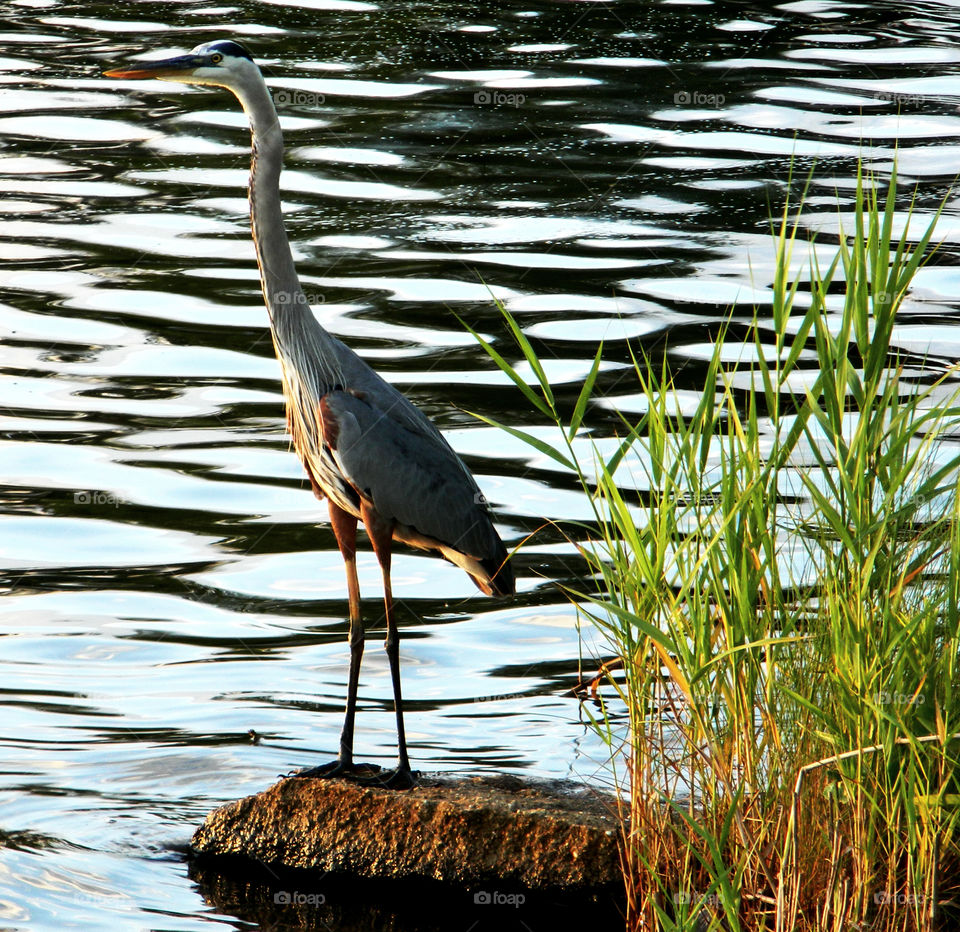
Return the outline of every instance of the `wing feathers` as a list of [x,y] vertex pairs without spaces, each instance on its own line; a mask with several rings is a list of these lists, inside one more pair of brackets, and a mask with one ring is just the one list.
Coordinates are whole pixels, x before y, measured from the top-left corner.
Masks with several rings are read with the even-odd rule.
[[361,396],[342,391],[326,393],[321,402],[326,421],[332,419],[336,424],[324,428],[325,437],[336,442],[330,444],[334,458],[345,478],[386,518],[411,528],[479,561],[505,560],[505,551],[493,527],[478,487],[457,456],[447,444],[433,436],[420,434],[400,425]]

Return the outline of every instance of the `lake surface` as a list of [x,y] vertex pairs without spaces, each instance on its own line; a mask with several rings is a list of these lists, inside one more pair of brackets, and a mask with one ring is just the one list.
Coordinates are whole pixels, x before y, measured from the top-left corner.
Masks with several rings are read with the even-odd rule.
[[[849,205],[857,156],[884,178],[897,151],[906,204],[914,184],[921,216],[947,198],[940,251],[905,306],[895,341],[920,355],[960,358],[960,203],[949,191],[960,166],[960,2],[499,2],[279,0],[218,5],[196,2],[86,3],[16,0],[3,4],[0,32],[0,427],[0,928],[110,930],[548,928],[546,916],[531,909],[494,920],[466,901],[437,916],[381,902],[375,919],[352,916],[332,888],[312,918],[290,907],[249,915],[235,889],[224,896],[193,881],[180,851],[213,806],[267,787],[278,774],[331,759],[337,748],[347,670],[346,581],[323,504],[314,499],[285,433],[280,382],[258,284],[245,198],[249,140],[241,112],[226,92],[100,78],[101,69],[146,50],[181,51],[218,37],[246,42],[276,95],[288,149],[283,185],[287,222],[305,289],[322,321],[433,417],[476,474],[510,548],[526,541],[515,559],[520,589],[515,600],[484,599],[460,570],[427,556],[401,551],[394,562],[411,755],[418,769],[520,773],[606,785],[605,750],[570,690],[600,650],[557,584],[576,584],[583,569],[572,543],[550,522],[584,519],[588,512],[568,476],[471,412],[537,431],[544,427],[462,327],[462,319],[516,360],[493,297],[512,310],[543,356],[560,400],[571,404],[601,340],[606,357],[588,427],[599,440],[640,403],[628,363],[630,347],[670,353],[699,391],[709,341],[733,301],[743,320],[769,304],[772,254],[767,217],[781,208],[793,158],[796,191],[815,162],[805,225],[830,232]],[[381,639],[380,569],[366,547],[358,560],[370,631],[361,684],[357,755],[388,766],[395,750],[391,687]]]

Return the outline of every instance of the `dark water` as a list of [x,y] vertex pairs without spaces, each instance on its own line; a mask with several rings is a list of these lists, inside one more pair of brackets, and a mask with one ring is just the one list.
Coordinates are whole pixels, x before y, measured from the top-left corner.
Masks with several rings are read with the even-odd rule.
[[[902,180],[919,185],[917,209],[926,214],[945,196],[960,166],[960,3],[504,2],[151,2],[110,4],[23,0],[0,6],[0,341],[0,529],[0,929],[405,928],[558,928],[548,912],[532,907],[495,919],[455,901],[438,910],[382,901],[376,919],[356,917],[332,888],[310,920],[288,906],[253,908],[234,890],[194,884],[179,851],[210,807],[267,786],[281,772],[329,759],[336,749],[346,677],[345,581],[323,506],[313,499],[285,434],[279,380],[257,282],[244,196],[249,145],[241,113],[226,93],[101,79],[101,68],[145,49],[180,50],[227,35],[248,43],[278,98],[288,149],[284,188],[288,223],[304,285],[325,325],[425,408],[474,470],[512,547],[550,520],[586,518],[586,506],[551,462],[472,418],[472,411],[547,434],[458,323],[458,315],[513,357],[491,293],[513,310],[542,355],[561,401],[571,404],[601,339],[606,361],[588,423],[600,443],[615,427],[615,409],[639,410],[627,345],[685,360],[693,393],[718,320],[731,302],[769,304],[772,255],[766,218],[782,203],[791,157],[801,178],[816,159],[808,224],[835,230],[837,204],[848,210],[856,156],[884,175],[898,147]],[[501,771],[605,782],[604,750],[569,691],[598,646],[579,643],[575,613],[554,584],[577,580],[581,567],[571,543],[552,527],[538,531],[516,557],[520,594],[512,601],[484,600],[461,571],[424,555],[398,554],[393,577],[405,637],[402,656],[414,765],[426,770]],[[920,276],[896,336],[904,348],[960,356],[960,211],[951,195],[941,227],[942,253]],[[373,643],[364,660],[357,750],[384,764],[395,750],[387,665]],[[359,560],[375,644],[381,580],[371,553]]]

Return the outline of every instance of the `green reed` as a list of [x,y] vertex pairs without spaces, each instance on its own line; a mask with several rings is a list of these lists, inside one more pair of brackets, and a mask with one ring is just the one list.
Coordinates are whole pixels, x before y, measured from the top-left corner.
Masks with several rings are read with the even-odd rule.
[[952,927],[960,884],[960,790],[955,769],[960,751],[960,503],[960,392],[955,368],[904,357],[892,339],[896,315],[916,271],[929,258],[936,215],[914,246],[895,232],[896,177],[883,195],[858,172],[853,230],[841,231],[835,256],[823,269],[812,249],[805,274],[793,274],[795,250],[809,248],[787,203],[773,235],[776,256],[772,314],[750,320],[748,341],[728,336],[733,314],[716,338],[695,410],[686,410],[667,359],[633,356],[633,377],[646,411],[632,422],[626,415],[611,449],[583,427],[600,395],[602,346],[574,403],[559,403],[541,360],[513,317],[503,312],[519,357],[532,367],[533,385],[487,342],[476,337],[557,438],[555,442],[500,424],[574,476],[591,506],[592,520],[566,528],[590,570],[569,596],[604,637],[610,654],[594,724],[608,745],[612,772],[622,794],[624,868],[630,929],[908,930]]

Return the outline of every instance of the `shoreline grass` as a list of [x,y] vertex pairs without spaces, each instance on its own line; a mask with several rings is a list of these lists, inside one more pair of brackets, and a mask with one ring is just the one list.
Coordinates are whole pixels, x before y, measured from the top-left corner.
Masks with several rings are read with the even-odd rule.
[[[570,529],[593,580],[568,595],[601,634],[623,670],[604,674],[603,709],[626,709],[627,734],[620,733],[601,710],[593,722],[608,743],[612,772],[625,797],[623,855],[629,930],[929,930],[951,928],[960,915],[960,652],[960,383],[956,369],[903,357],[892,340],[897,311],[918,268],[927,260],[938,211],[914,246],[895,233],[896,177],[883,196],[858,173],[854,230],[841,232],[834,260],[822,270],[811,248],[806,288],[792,271],[799,227],[787,202],[774,235],[777,255],[771,316],[753,316],[747,341],[718,334],[697,404],[684,408],[667,359],[632,358],[645,413],[633,421],[622,415],[621,434],[604,453],[584,428],[602,362],[602,346],[573,406],[559,406],[541,361],[513,317],[503,311],[519,355],[537,380],[529,386],[509,361],[477,337],[548,427],[560,431],[557,443],[499,424],[571,473],[590,502],[593,519]],[[734,345],[750,362],[728,362]]]

